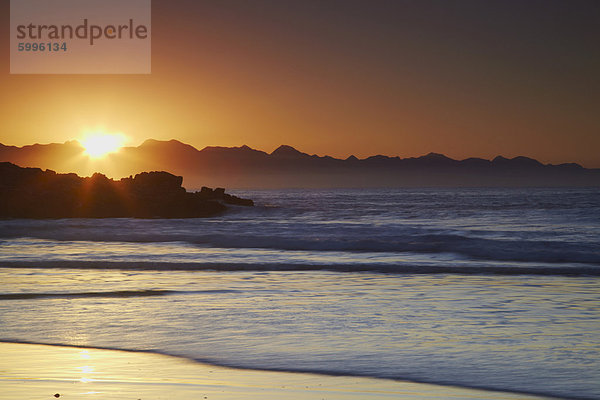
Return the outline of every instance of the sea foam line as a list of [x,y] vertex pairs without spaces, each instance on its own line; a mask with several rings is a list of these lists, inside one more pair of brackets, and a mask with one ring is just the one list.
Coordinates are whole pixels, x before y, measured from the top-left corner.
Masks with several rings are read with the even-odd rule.
[[471,275],[526,275],[549,276],[600,276],[600,267],[585,265],[538,266],[512,265],[501,266],[497,265],[487,266],[483,265],[470,266],[436,265],[358,264],[321,264],[261,263],[223,263],[197,262],[177,263],[171,262],[86,261],[57,260],[53,261],[4,261],[0,262],[0,268],[28,268],[79,269],[104,269],[174,271],[179,270],[241,271],[322,271],[345,272],[370,272],[388,274],[448,274]]

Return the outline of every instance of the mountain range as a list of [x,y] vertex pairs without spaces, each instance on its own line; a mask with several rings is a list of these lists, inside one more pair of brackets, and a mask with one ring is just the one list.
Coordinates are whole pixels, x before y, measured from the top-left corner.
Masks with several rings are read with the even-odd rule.
[[339,159],[328,156],[309,155],[285,144],[270,153],[245,146],[237,147],[206,147],[200,150],[176,140],[164,141],[150,139],[135,147],[125,147],[100,159],[91,160],[79,142],[71,141],[60,144],[37,144],[20,147],[0,145],[0,161],[8,161],[24,167],[37,167],[63,173],[73,172],[89,176],[97,171],[113,178],[120,178],[146,171],[166,171],[184,177],[184,185],[191,190],[204,186],[223,186],[231,188],[297,188],[446,186],[600,186],[600,169],[587,169],[576,163],[558,164],[544,164],[534,159],[522,156],[509,159],[501,156],[489,160],[478,158],[455,160],[442,154],[432,153],[419,157],[402,158],[376,155],[362,159],[352,156],[345,159]]

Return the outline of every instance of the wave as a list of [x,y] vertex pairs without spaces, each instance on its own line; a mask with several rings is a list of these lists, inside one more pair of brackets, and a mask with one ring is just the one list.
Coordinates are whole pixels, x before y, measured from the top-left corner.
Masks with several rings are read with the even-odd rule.
[[269,236],[227,235],[211,235],[187,237],[178,237],[137,235],[133,234],[121,241],[113,241],[114,237],[101,238],[81,236],[77,238],[53,237],[34,235],[1,241],[0,243],[7,246],[16,241],[25,240],[48,240],[47,246],[55,244],[59,246],[64,244],[107,243],[123,245],[131,244],[142,245],[174,245],[201,248],[230,249],[256,249],[282,251],[336,252],[359,253],[373,253],[422,254],[426,257],[444,254],[451,254],[463,260],[529,263],[562,264],[583,264],[600,266],[600,246],[596,243],[541,240],[475,238],[456,234],[438,234],[349,238],[313,238]]
[[0,294],[0,300],[17,300],[28,299],[51,298],[74,298],[97,297],[108,297],[112,298],[129,297],[158,296],[165,295],[173,292],[172,291],[164,290],[142,290],[138,291],[134,290],[122,290],[124,291],[100,292],[90,292],[68,293],[24,293]]
[[[0,263],[0,268],[43,268],[98,269],[147,270],[200,270],[223,271],[321,271],[344,272],[366,272],[388,274],[448,274],[471,275],[526,275],[575,277],[580,276],[600,276],[600,268],[586,265],[534,266],[520,265],[462,265],[458,266],[446,265],[392,265],[370,264],[337,264],[333,265],[311,264],[293,264],[273,263],[265,264],[243,263],[211,263],[203,262],[199,263],[191,262],[185,263],[157,262],[97,261],[61,261],[8,261]],[[167,291],[156,294],[152,292],[144,295],[145,291],[140,291],[140,296],[162,295],[180,293]],[[98,297],[103,293],[113,293],[111,292],[95,292],[85,295],[89,297]],[[125,297],[129,294],[125,292],[121,297]],[[136,296],[133,292],[130,296]]]
[[[222,248],[254,248],[291,251],[333,251],[387,253],[417,253],[434,254],[451,253],[479,260],[557,263],[567,263],[600,264],[600,249],[597,244],[588,243],[544,240],[500,239],[479,238],[456,234],[419,234],[370,236],[366,233],[349,237],[309,237],[293,236],[287,237],[264,235],[210,235],[181,238],[185,243]],[[147,242],[169,242],[169,237],[161,236]],[[146,242],[149,237],[144,237],[141,242]],[[136,238],[130,238],[129,240],[136,242]]]
[[379,234],[366,232],[362,234],[353,232],[347,236],[329,236],[325,233],[319,236],[311,232],[292,232],[287,236],[245,232],[226,234],[158,234],[126,231],[116,235],[112,232],[107,234],[81,232],[76,235],[63,233],[49,234],[30,232],[26,235],[8,237],[0,231],[0,244],[8,245],[18,240],[45,240],[61,244],[67,242],[80,243],[169,244],[206,248],[229,249],[258,249],[282,251],[338,252],[361,253],[408,253],[429,255],[450,254],[473,260],[509,262],[531,262],[556,264],[567,263],[587,264],[600,266],[600,245],[591,241],[527,239],[522,237],[506,238],[496,238],[476,237],[455,233],[431,233],[423,234],[409,233],[399,234],[391,233]]
[[92,298],[120,298],[137,297],[160,296],[179,294],[198,294],[205,293],[209,294],[228,293],[237,292],[234,290],[214,290],[192,291],[155,290],[150,289],[148,290],[132,290],[110,291],[91,292],[49,293],[14,293],[0,294],[0,301],[5,300],[43,299],[49,298],[54,299]]

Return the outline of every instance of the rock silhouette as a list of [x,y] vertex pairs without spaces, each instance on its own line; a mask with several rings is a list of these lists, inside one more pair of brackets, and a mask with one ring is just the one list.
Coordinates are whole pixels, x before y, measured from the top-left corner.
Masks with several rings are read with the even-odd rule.
[[189,193],[182,186],[183,178],[166,172],[145,172],[116,181],[97,173],[86,179],[73,174],[59,174],[50,170],[44,171],[38,168],[22,168],[12,163],[2,162],[0,166],[0,218],[98,218],[121,217],[152,218],[186,218],[215,216],[227,210],[226,204],[253,206],[252,200],[239,198],[225,193],[224,189],[203,188],[201,192]]

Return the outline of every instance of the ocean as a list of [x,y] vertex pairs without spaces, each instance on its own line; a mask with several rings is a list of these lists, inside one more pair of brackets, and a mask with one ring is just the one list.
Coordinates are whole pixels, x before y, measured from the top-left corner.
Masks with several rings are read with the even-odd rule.
[[429,189],[237,191],[236,195],[255,199],[256,207],[234,207],[223,216],[200,219],[120,219],[0,220],[0,340],[153,351],[220,365],[255,369],[320,372],[325,374],[367,376],[581,399],[600,399],[600,189],[501,188]]

